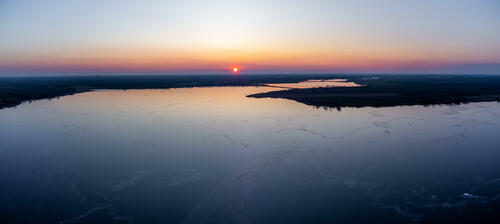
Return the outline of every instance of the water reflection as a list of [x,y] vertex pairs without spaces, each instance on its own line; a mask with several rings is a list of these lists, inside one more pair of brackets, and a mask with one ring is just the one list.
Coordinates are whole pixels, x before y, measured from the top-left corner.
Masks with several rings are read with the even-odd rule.
[[349,83],[347,79],[330,79],[320,80],[312,79],[303,82],[295,83],[282,83],[270,84],[266,84],[266,86],[282,88],[291,89],[300,89],[317,88],[324,87],[322,88],[331,87],[359,87],[363,86],[354,82],[350,82]]
[[270,91],[271,87],[218,87],[157,90],[97,91],[67,96],[54,100],[44,100],[0,110],[0,219],[13,223],[25,223],[36,219],[40,223],[271,223],[303,223],[320,222],[365,223],[375,220],[385,223],[446,221],[455,222],[481,217],[485,220],[494,218],[498,211],[500,167],[497,134],[500,129],[500,106],[496,103],[479,103],[451,106],[412,106],[381,108],[343,108],[341,112],[321,110],[289,100],[246,98],[249,94]]

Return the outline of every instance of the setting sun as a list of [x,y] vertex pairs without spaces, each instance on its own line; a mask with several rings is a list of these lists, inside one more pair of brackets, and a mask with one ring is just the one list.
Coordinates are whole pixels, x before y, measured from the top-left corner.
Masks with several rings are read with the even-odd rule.
[[238,72],[238,68],[236,67],[234,67],[233,70],[233,72]]

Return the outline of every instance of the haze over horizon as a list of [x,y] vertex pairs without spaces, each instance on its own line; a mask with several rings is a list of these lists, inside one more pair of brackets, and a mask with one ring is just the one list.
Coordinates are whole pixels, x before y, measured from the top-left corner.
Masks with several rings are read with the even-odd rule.
[[494,0],[384,1],[234,1],[131,1],[61,1],[5,0],[0,2],[0,75],[35,74],[126,73],[163,73],[168,74],[231,73],[233,66],[239,66],[241,73],[300,73],[305,72],[328,73],[431,73],[454,74],[500,74],[500,2]]

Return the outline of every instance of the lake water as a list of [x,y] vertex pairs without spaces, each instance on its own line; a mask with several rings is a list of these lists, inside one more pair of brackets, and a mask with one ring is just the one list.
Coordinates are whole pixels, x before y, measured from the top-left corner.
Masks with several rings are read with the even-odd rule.
[[288,100],[246,98],[248,94],[276,90],[270,87],[217,87],[161,90],[110,90],[89,92],[48,100],[41,100],[0,111],[0,222],[5,223],[336,223],[389,223],[494,221],[500,213],[500,112],[500,103],[477,103],[454,106],[413,106],[378,108],[344,108],[340,111],[319,109]]
[[318,79],[314,79],[296,83],[278,83],[268,84],[265,86],[292,89],[301,89],[325,87],[360,87],[363,86],[354,82],[350,82],[346,79],[324,79],[326,80]]

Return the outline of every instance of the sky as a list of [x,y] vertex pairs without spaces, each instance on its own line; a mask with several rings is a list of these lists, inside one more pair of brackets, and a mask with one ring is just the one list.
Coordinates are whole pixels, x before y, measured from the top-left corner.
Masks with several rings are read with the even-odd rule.
[[207,1],[197,0],[153,1],[111,0],[0,0],[0,75],[35,74],[123,74],[127,73],[194,74],[231,73],[234,66],[238,66],[241,73],[386,73],[500,74],[500,0],[353,0],[345,1],[295,0]]

